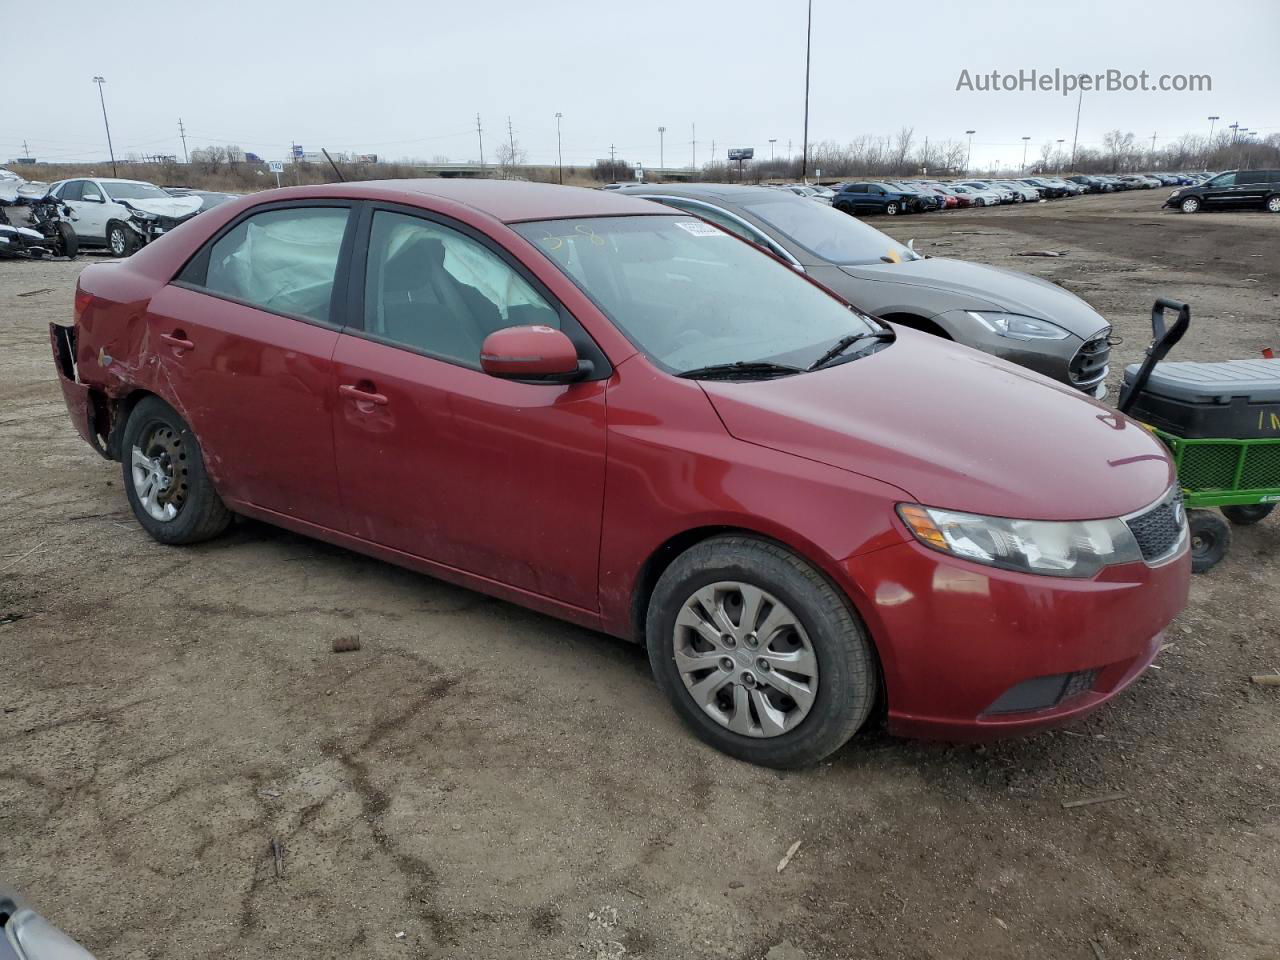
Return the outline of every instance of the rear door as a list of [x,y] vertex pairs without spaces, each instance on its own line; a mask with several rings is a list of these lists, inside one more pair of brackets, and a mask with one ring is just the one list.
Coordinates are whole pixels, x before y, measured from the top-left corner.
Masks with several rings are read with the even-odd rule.
[[345,287],[334,282],[350,253],[352,219],[350,203],[308,200],[252,208],[213,237],[175,280],[152,299],[146,322],[158,365],[157,388],[190,424],[199,439],[220,494],[227,499],[331,529],[343,529],[333,449],[332,415],[335,404],[332,360],[345,303]]
[[[516,260],[490,239],[457,222],[390,205],[369,209],[352,266],[351,328],[339,335],[335,357],[334,430],[340,485],[352,532],[365,540],[590,611],[597,610],[597,573],[605,462],[605,359],[572,317]],[[493,378],[480,370],[479,356],[484,337],[498,328],[535,323],[561,328],[596,365],[596,378],[568,385],[524,383]]]
[[1237,171],[1237,201],[1244,205],[1260,205],[1268,194],[1270,187],[1270,176],[1268,172],[1255,170]]

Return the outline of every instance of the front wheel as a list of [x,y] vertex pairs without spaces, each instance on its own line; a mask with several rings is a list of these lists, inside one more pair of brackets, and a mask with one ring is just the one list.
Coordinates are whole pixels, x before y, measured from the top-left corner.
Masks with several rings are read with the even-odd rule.
[[138,249],[139,240],[135,232],[126,225],[117,221],[110,223],[107,234],[108,246],[112,254],[118,257],[127,257],[131,255]]
[[77,256],[79,247],[78,238],[70,224],[64,221],[60,221],[55,224],[56,239],[54,245],[55,255],[62,256],[73,259]]
[[1222,507],[1221,511],[1231,523],[1242,526],[1255,524],[1265,519],[1271,514],[1275,507],[1275,503],[1258,504],[1227,506]]
[[849,740],[867,718],[876,697],[877,677],[871,646],[864,629],[844,597],[812,567],[779,545],[745,536],[721,536],[698,543],[676,559],[659,579],[648,607],[646,627],[648,653],[656,681],[681,717],[703,741],[738,759],[779,769],[817,763]]
[[1187,512],[1191,541],[1192,572],[1197,573],[1204,573],[1216,566],[1227,553],[1231,540],[1230,527],[1220,514],[1213,510],[1198,509]]
[[886,215],[893,216],[898,214],[900,210],[899,204],[896,202],[890,202],[886,204],[885,211]]
[[1280,213],[1280,195],[1275,195],[1268,198],[1265,205],[1267,210],[1272,213]]
[[189,427],[173,409],[158,397],[150,396],[138,403],[131,413],[125,427],[122,446],[123,478],[127,497],[136,519],[155,540],[170,545],[198,543],[221,534],[231,522],[232,515],[216,492],[206,472],[200,447]]
[[1200,199],[1195,197],[1187,197],[1180,202],[1180,211],[1186,214],[1193,214],[1199,211],[1201,204]]

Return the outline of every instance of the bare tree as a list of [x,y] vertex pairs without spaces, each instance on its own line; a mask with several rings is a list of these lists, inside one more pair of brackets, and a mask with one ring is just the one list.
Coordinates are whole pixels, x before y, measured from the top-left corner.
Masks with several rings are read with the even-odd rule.
[[501,175],[504,179],[510,179],[516,176],[519,168],[527,162],[527,153],[520,145],[518,140],[511,143],[500,143],[498,147],[498,158]]

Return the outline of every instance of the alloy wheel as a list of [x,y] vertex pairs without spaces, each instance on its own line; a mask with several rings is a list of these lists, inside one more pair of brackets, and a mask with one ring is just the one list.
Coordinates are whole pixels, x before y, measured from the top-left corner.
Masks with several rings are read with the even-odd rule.
[[176,518],[186,501],[188,490],[188,476],[187,457],[182,437],[168,425],[158,423],[142,437],[140,443],[131,449],[131,473],[134,491],[143,509],[154,519],[161,522],[169,522]]
[[757,738],[777,737],[798,727],[812,709],[818,689],[819,669],[814,647],[798,617],[776,597],[753,585],[736,581],[721,581],[702,587],[685,601],[676,619],[673,654],[679,676],[696,705],[720,725],[739,735]]
[[111,231],[109,243],[112,253],[117,256],[123,256],[126,251],[126,239],[122,228],[118,227]]
[[1280,196],[1273,196],[1268,199],[1266,205],[1269,212],[1276,213],[1280,213]]

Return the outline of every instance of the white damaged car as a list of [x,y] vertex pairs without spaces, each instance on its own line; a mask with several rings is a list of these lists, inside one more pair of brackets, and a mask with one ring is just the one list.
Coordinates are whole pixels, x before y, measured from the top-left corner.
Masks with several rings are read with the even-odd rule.
[[72,209],[71,223],[81,247],[105,246],[116,256],[124,257],[201,211],[203,203],[199,197],[174,197],[153,184],[141,181],[103,178],[76,178],[53,183],[50,192]]

